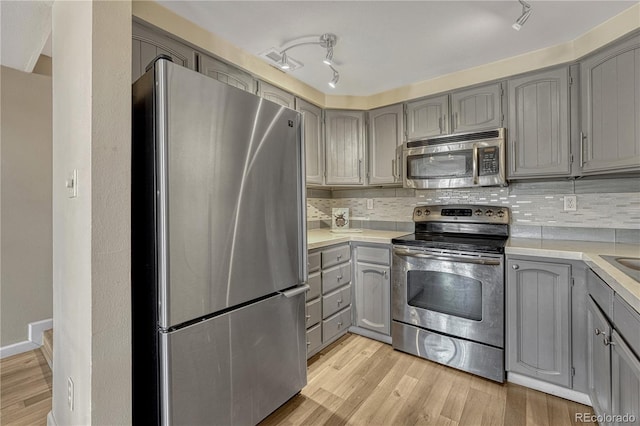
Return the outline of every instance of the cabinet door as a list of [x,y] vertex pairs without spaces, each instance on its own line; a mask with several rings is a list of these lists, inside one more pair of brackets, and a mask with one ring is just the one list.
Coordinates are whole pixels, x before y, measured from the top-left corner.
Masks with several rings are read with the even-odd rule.
[[356,297],[355,307],[356,311],[356,325],[360,327],[381,333],[386,335],[390,335],[390,267],[372,265],[358,262],[356,266],[357,270],[355,283]]
[[568,68],[554,70],[514,79],[508,81],[509,125],[510,154],[509,159],[509,177],[528,177],[569,176],[571,171],[569,155],[570,148],[569,127],[569,117]]
[[613,49],[608,50],[586,60],[581,65],[582,101],[582,127],[584,138],[582,142],[582,170],[584,175],[591,172],[640,170],[640,101],[640,37],[635,37],[625,43]]
[[[635,417],[635,425],[640,424],[640,361],[616,331],[613,331],[611,351],[612,365],[612,415],[626,416],[630,418]],[[614,423],[617,424],[624,424],[625,422]]]
[[452,122],[452,132],[465,132],[502,127],[502,110],[501,106],[502,90],[502,85],[499,83],[462,91],[451,94]]
[[449,133],[449,95],[441,96],[407,103],[406,111],[407,129],[407,141],[417,140]]
[[271,101],[283,106],[293,109],[295,108],[295,96],[281,89],[271,85],[262,81],[258,81],[258,95],[263,98]]
[[256,83],[251,75],[223,62],[203,54],[199,54],[198,67],[199,72],[224,83],[254,94],[256,93]]
[[302,113],[304,126],[304,135],[306,162],[306,174],[307,184],[315,184],[320,185],[323,183],[324,169],[324,144],[322,132],[322,109],[301,99],[296,99],[296,110]]
[[364,112],[354,111],[341,111],[333,110],[325,112],[325,129],[326,139],[325,143],[326,161],[326,185],[363,185],[365,172],[364,155]]
[[375,185],[394,184],[401,182],[401,173],[403,133],[403,109],[401,104],[398,104],[369,111],[368,135],[369,139],[369,184]]
[[611,328],[606,318],[590,296],[589,296],[587,310],[587,357],[588,379],[589,394],[595,413],[602,416],[611,414],[611,356],[609,346],[605,346],[603,336],[609,337],[611,332]]
[[571,266],[568,265],[509,259],[507,263],[507,370],[537,378],[552,383],[567,387],[571,387],[571,352],[570,311]]
[[194,50],[188,46],[136,23],[132,24],[132,81],[136,80],[145,73],[145,69],[150,62],[158,55],[163,54],[170,56],[173,62],[194,70]]

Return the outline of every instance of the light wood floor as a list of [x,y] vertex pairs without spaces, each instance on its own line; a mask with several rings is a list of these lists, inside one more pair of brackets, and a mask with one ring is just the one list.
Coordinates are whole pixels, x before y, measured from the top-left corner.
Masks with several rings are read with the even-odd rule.
[[391,346],[356,335],[348,335],[309,360],[308,385],[296,396],[263,421],[262,425],[506,425],[546,425],[553,426],[576,425],[574,413],[593,413],[589,407],[509,383],[502,385],[416,357],[393,350]]
[[[309,360],[308,384],[303,391],[266,419],[262,425],[465,425],[537,425],[562,426],[577,425],[574,413],[593,413],[589,407],[509,383],[502,385],[394,350],[388,345],[356,335],[347,335]],[[40,349],[0,360],[0,425],[45,425],[47,413],[51,410],[51,373]]]
[[1,359],[0,362],[0,425],[6,426],[13,425],[46,425],[46,418],[51,409],[51,402],[52,376],[51,371],[40,349]]

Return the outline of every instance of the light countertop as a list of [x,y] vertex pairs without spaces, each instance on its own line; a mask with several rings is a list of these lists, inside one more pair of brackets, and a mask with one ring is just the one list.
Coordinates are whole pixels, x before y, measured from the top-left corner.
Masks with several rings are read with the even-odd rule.
[[559,259],[582,260],[600,276],[607,284],[638,312],[640,312],[640,284],[617,268],[602,258],[601,255],[610,255],[624,257],[633,257],[640,258],[640,245],[632,244],[579,241],[551,240],[512,238],[508,242],[505,250],[506,254],[517,255],[538,256]]
[[[591,268],[617,293],[638,312],[640,312],[640,283],[631,278],[602,258],[601,255],[609,255],[640,258],[640,245],[615,243],[579,241],[510,238],[507,243],[505,251],[507,255],[521,255],[583,261]],[[328,229],[313,229],[308,231],[308,249],[314,249],[351,241],[387,244],[391,244],[391,239],[410,233],[405,231],[384,231],[363,229],[362,232],[333,233]]]

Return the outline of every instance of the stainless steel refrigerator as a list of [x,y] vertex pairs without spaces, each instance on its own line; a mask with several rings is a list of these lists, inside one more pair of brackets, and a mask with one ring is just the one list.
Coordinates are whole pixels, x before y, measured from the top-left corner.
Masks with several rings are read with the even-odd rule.
[[306,287],[306,212],[300,113],[227,85],[163,59],[157,59],[133,86],[132,202],[133,421],[137,424],[187,425],[233,425],[256,424],[306,386],[305,293]]

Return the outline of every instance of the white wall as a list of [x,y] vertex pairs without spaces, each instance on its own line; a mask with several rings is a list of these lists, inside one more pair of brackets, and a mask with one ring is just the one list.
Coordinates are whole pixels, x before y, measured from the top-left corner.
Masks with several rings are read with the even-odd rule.
[[0,275],[0,347],[28,340],[28,323],[52,318],[52,221],[51,198],[52,158],[51,77],[27,73],[1,66],[0,73],[1,100],[0,111],[1,207],[1,238],[0,261],[2,267]]
[[[53,6],[53,226],[54,324],[53,409],[49,422],[60,425],[131,424],[130,234],[131,52],[131,3],[127,1],[88,1],[78,2],[56,1]],[[73,168],[78,170],[78,198],[68,198],[64,182]],[[67,405],[67,378],[73,379],[75,394],[73,412]]]

